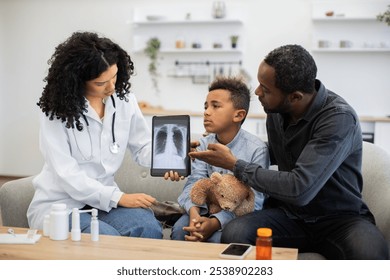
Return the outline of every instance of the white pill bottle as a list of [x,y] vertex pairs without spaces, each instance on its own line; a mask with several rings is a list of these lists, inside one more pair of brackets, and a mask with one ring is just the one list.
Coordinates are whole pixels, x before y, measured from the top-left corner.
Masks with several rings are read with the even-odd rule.
[[53,204],[51,208],[50,217],[50,239],[55,240],[64,240],[68,239],[69,235],[69,215],[68,213],[66,204],[62,203],[57,203],[59,204]]

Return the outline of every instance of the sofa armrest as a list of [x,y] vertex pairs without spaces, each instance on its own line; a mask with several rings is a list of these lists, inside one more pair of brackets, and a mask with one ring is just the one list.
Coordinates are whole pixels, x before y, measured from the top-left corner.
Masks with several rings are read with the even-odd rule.
[[26,214],[29,206],[34,194],[34,189],[32,184],[32,180],[35,176],[31,176],[25,178],[9,181],[4,184],[0,189],[0,206],[3,226],[22,227],[27,228],[29,227]]

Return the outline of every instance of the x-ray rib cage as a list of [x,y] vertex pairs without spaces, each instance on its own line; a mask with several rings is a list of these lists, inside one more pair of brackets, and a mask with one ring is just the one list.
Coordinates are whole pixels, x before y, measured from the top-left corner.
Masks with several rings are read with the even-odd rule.
[[180,169],[185,168],[186,148],[186,136],[187,130],[185,126],[181,126],[177,124],[165,124],[155,128],[154,139],[155,146],[154,147],[154,168],[169,168]]

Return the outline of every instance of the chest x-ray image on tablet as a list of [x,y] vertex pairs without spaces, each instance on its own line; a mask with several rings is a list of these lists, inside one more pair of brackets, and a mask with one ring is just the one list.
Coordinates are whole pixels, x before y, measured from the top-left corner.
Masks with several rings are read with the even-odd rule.
[[190,148],[190,117],[187,115],[177,115],[173,116],[154,116],[152,120],[152,161],[151,176],[163,176],[168,171],[177,171],[182,176],[188,176],[190,173],[190,159],[188,155]]

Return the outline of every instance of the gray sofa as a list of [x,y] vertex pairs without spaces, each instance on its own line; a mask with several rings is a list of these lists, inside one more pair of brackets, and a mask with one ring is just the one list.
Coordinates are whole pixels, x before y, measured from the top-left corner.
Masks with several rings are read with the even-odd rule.
[[[363,171],[364,185],[363,196],[376,218],[378,227],[384,235],[390,245],[390,209],[389,205],[390,201],[390,156],[382,149],[377,146],[370,143],[364,142],[363,149]],[[129,155],[127,155],[120,170],[116,173],[116,180],[121,189],[125,192],[130,193],[144,192],[149,194],[161,201],[176,201],[184,185],[184,181],[178,182],[165,181],[164,179],[160,178],[151,177],[148,169],[139,166],[132,161]],[[33,176],[5,183],[0,189],[0,206],[2,217],[3,225],[17,227],[28,227],[26,212],[33,195],[32,180]],[[324,259],[321,255],[314,253],[299,253],[299,259]],[[165,234],[165,239],[170,235]]]

